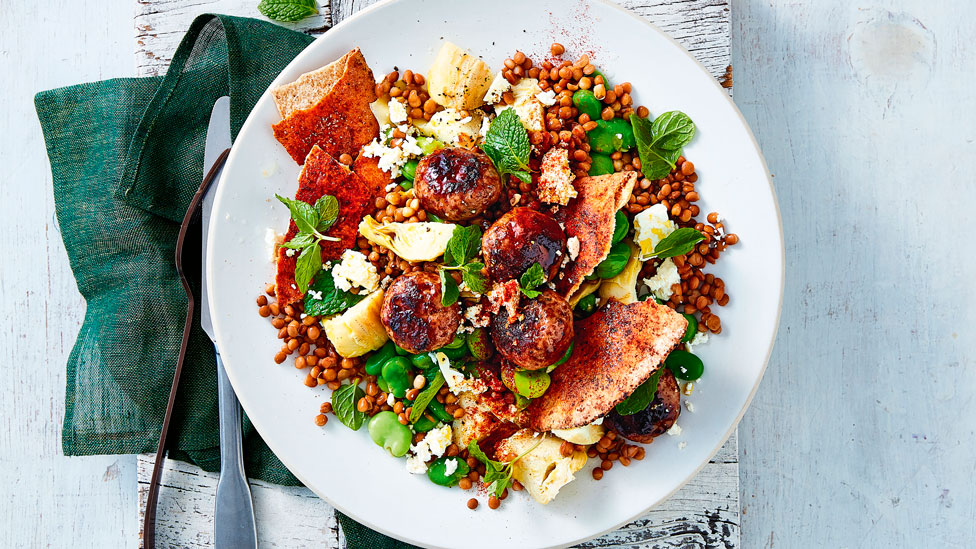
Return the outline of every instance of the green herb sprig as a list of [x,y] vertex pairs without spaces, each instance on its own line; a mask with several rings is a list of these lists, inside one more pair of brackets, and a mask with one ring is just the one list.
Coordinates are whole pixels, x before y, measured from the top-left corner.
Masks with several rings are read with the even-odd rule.
[[546,278],[545,273],[540,263],[536,262],[526,270],[520,278],[519,283],[520,291],[527,297],[531,299],[539,296],[543,292],[535,289],[545,283]]
[[631,113],[630,120],[634,133],[639,156],[641,161],[641,170],[645,178],[655,180],[666,178],[676,166],[676,162],[681,155],[682,148],[692,140],[697,129],[689,116],[679,111],[671,111],[660,115],[653,122]]
[[288,207],[293,221],[295,222],[299,232],[290,241],[283,243],[282,247],[295,250],[300,252],[296,262],[295,275],[296,286],[301,294],[305,293],[312,278],[321,271],[322,263],[320,241],[340,241],[340,239],[323,234],[335,223],[338,216],[339,208],[338,200],[334,196],[325,195],[318,199],[313,206],[303,201],[290,199],[276,194],[276,198]]
[[694,249],[695,245],[704,240],[705,236],[700,232],[692,228],[685,227],[677,229],[660,241],[654,248],[653,255],[662,259],[686,254],[690,252]]
[[304,312],[309,315],[318,316],[329,316],[341,313],[365,298],[365,294],[359,295],[336,288],[330,271],[322,270],[309,287],[304,299]]
[[514,109],[506,109],[491,122],[485,136],[484,142],[481,146],[482,150],[488,155],[503,181],[506,174],[511,174],[527,184],[531,183],[531,177],[529,165],[529,158],[531,150],[528,134]]
[[331,401],[334,414],[339,421],[356,432],[363,424],[367,418],[367,414],[358,410],[357,405],[358,401],[365,396],[365,392],[359,386],[359,379],[353,379],[350,384],[344,385],[332,392]]
[[410,423],[416,423],[421,417],[431,401],[433,400],[440,389],[445,384],[445,379],[442,373],[438,372],[435,377],[425,389],[419,393],[413,405],[409,419]]
[[547,435],[541,435],[537,443],[511,460],[504,462],[492,460],[480,449],[476,440],[472,440],[468,446],[469,454],[483,463],[486,469],[483,481],[487,486],[488,492],[500,497],[507,488],[511,486],[513,473],[513,465],[520,459],[537,448],[545,439]]
[[653,374],[632,393],[627,399],[616,405],[615,409],[618,414],[623,415],[633,415],[647,408],[654,399],[656,394],[658,382],[665,368],[661,367]]
[[462,280],[467,287],[478,294],[488,293],[488,281],[481,271],[485,268],[484,263],[473,261],[480,255],[482,233],[480,228],[476,225],[466,227],[456,226],[444,252],[444,262],[439,271],[442,297],[441,298],[442,305],[446,307],[455,304],[459,298],[460,291],[457,283],[448,271],[457,270],[461,272]]
[[261,0],[257,7],[259,12],[272,20],[280,22],[296,22],[307,17],[319,13],[315,0]]

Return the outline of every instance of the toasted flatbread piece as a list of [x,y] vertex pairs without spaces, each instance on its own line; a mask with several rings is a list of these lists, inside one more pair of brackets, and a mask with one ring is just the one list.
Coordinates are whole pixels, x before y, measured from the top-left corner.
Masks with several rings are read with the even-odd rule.
[[367,183],[371,190],[373,198],[384,196],[386,192],[386,188],[393,180],[389,173],[383,170],[378,167],[379,161],[379,157],[366,157],[360,154],[354,162],[352,169],[356,173]]
[[587,425],[602,417],[628,396],[660,367],[667,356],[678,344],[686,329],[687,322],[682,315],[667,307],[650,300],[625,305],[611,299],[607,305],[588,318],[577,322],[574,351],[570,359],[551,373],[551,383],[547,392],[528,406],[529,425],[537,431],[543,432],[555,429],[567,429]]
[[578,194],[560,213],[558,218],[564,225],[567,239],[575,236],[579,239],[580,247],[577,257],[564,268],[556,282],[557,293],[568,299],[582,283],[609,254],[612,243],[615,213],[627,203],[638,178],[637,172],[631,171],[577,179],[574,185]]
[[273,126],[275,138],[282,144],[297,163],[302,164],[312,147],[317,145],[332,156],[337,157],[344,153],[355,157],[361,148],[378,136],[379,126],[368,104],[376,100],[374,76],[358,48],[326,67],[304,75],[294,82],[273,90],[272,94],[283,120]]
[[[327,235],[339,238],[339,242],[325,241],[320,242],[323,261],[337,260],[345,250],[355,246],[360,221],[373,204],[372,188],[359,176],[318,147],[314,146],[308,156],[300,176],[296,199],[312,204],[326,194],[335,196],[339,203],[339,213],[335,223],[327,230]],[[282,307],[299,300],[303,297],[295,285],[295,269],[298,253],[288,257],[286,248],[280,248],[278,252],[276,286],[278,303]],[[298,232],[296,224],[292,220],[284,241],[291,240]]]

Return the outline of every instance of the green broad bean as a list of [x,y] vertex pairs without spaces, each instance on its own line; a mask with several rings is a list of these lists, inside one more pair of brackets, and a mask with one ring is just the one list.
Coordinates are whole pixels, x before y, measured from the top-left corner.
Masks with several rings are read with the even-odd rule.
[[600,114],[602,109],[602,105],[599,99],[597,99],[592,91],[583,89],[574,92],[572,99],[574,105],[580,113],[589,115],[592,120],[600,120]]
[[630,229],[630,223],[627,217],[622,210],[618,210],[615,215],[615,222],[612,240],[612,244],[617,244],[626,237]]
[[389,386],[389,392],[393,393],[395,397],[400,398],[404,397],[407,390],[413,387],[413,378],[411,375],[411,363],[404,357],[395,356],[386,361],[382,368],[382,378],[386,381]]
[[588,172],[588,176],[596,176],[615,173],[613,161],[609,155],[595,152],[591,152],[590,156],[591,160],[591,166]]
[[445,423],[450,423],[454,421],[453,415],[447,412],[444,404],[436,400],[435,397],[428,405],[427,410],[437,419]]
[[493,353],[492,343],[487,328],[477,328],[467,336],[467,346],[470,353],[476,360],[485,360],[491,357]]
[[410,357],[408,356],[413,356],[413,354],[397,345],[395,345],[395,352],[397,355]]
[[589,76],[594,80],[594,85],[597,76],[602,77],[604,85],[607,90],[614,89],[606,75],[599,70],[600,69],[595,69],[593,73]]
[[378,377],[376,382],[379,389],[385,393],[389,393],[390,392],[389,385],[385,379],[381,377]]
[[519,394],[515,394],[515,400],[516,398],[515,404],[518,410],[522,410],[526,408],[532,401],[532,399],[523,396]]
[[460,333],[455,335],[451,342],[444,346],[441,350],[451,348],[449,349],[454,349],[462,347],[466,344],[466,336]]
[[373,376],[380,376],[381,374],[383,364],[390,358],[396,354],[396,346],[392,341],[388,341],[385,345],[375,352],[366,360],[365,369],[366,373]]
[[422,136],[417,138],[417,143],[424,155],[428,155],[440,149],[445,147],[444,143],[430,137]]
[[537,398],[543,395],[549,387],[551,380],[546,370],[517,370],[514,376],[514,382],[516,389],[516,393],[528,398]]
[[391,411],[382,411],[373,416],[368,423],[368,432],[375,443],[388,451],[395,457],[402,457],[407,453],[412,441],[412,433],[408,427],[400,423],[397,415]]
[[693,381],[699,379],[703,373],[703,363],[700,358],[690,352],[681,350],[674,350],[669,355],[665,361],[665,366],[667,366],[677,378],[689,381]]
[[415,355],[410,358],[411,364],[416,368],[423,371],[427,371],[439,367],[428,354],[424,353],[424,354]]
[[[450,487],[455,486],[459,481],[470,473],[470,469],[465,460],[458,457],[449,457],[445,456],[438,459],[429,466],[427,474],[429,479],[435,484]],[[451,459],[456,465],[455,469],[451,474],[447,474],[447,463]]]
[[412,180],[408,179],[399,183],[399,187],[400,186],[402,190],[407,191],[411,190],[413,188],[414,184]]
[[419,162],[415,158],[407,161],[401,170],[401,174],[408,180],[413,181],[415,176],[415,171],[417,166]]
[[590,315],[597,310],[596,298],[596,294],[592,293],[580,299],[576,306],[576,310],[585,317]]
[[687,321],[688,325],[685,333],[680,342],[686,343],[691,341],[696,335],[698,331],[698,322],[695,316],[687,313],[683,313],[683,315]]
[[607,258],[596,267],[594,274],[601,279],[607,279],[612,278],[619,274],[626,266],[629,260],[632,251],[626,242],[619,242],[611,248],[610,252]]
[[462,345],[462,346],[453,348],[449,347],[443,347],[436,352],[441,352],[445,354],[450,360],[458,360],[467,356],[468,356],[468,350],[467,345]]
[[631,125],[623,119],[616,118],[609,120],[597,120],[597,127],[586,133],[592,151],[605,154],[610,154],[614,152],[629,150],[635,146],[636,142]]
[[437,424],[436,420],[430,418],[428,414],[424,413],[413,425],[414,431],[419,432],[427,432],[434,428]]

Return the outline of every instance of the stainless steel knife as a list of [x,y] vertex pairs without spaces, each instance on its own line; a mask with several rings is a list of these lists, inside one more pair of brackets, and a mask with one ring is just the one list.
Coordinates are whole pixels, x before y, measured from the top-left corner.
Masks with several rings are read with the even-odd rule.
[[[216,549],[231,548],[236,549],[257,548],[257,538],[253,506],[248,483],[244,472],[242,454],[241,408],[225,371],[215,337],[209,303],[207,284],[207,261],[208,235],[218,177],[204,195],[201,208],[202,234],[201,293],[200,314],[202,328],[214,343],[217,366],[218,386],[220,457],[221,465],[216,495],[214,533]],[[212,112],[207,134],[204,163],[205,167],[213,166],[220,154],[231,146],[229,104],[229,97],[224,96],[217,100]]]

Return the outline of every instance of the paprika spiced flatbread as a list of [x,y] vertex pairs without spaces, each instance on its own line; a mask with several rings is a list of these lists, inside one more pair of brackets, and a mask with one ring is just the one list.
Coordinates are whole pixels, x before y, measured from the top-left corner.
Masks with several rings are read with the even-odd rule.
[[330,155],[337,158],[344,153],[355,157],[363,146],[371,142],[379,134],[379,125],[369,106],[376,99],[374,76],[360,50],[356,48],[338,60],[316,71],[304,74],[296,81],[275,89],[271,92],[283,120],[273,125],[274,135],[298,164],[302,164],[313,147],[317,145]]
[[551,373],[551,385],[543,396],[533,401],[527,409],[530,427],[539,432],[585,426],[604,416],[634,391],[660,367],[667,356],[679,343],[687,327],[687,322],[682,315],[670,308],[650,300],[625,305],[611,299],[607,304],[591,316],[576,323],[574,352],[569,360]]
[[[324,240],[320,242],[323,261],[338,260],[344,251],[355,246],[360,221],[373,206],[375,196],[373,187],[319,147],[314,146],[306,159],[300,178],[296,199],[312,204],[325,195],[335,196],[339,204],[339,212],[336,220],[327,232],[327,236],[339,238],[338,242]],[[293,252],[289,257],[287,248],[278,249],[276,287],[278,302],[282,308],[303,298],[295,283],[295,270],[298,254]],[[292,220],[285,238],[286,243],[298,233],[297,224]]]
[[578,178],[575,182],[575,187],[578,194],[558,215],[557,220],[562,221],[567,239],[576,237],[580,245],[576,258],[564,267],[556,281],[556,291],[568,300],[582,283],[609,254],[611,248],[614,229],[614,220],[616,212],[627,204],[638,178],[637,172],[630,171],[591,177]]

